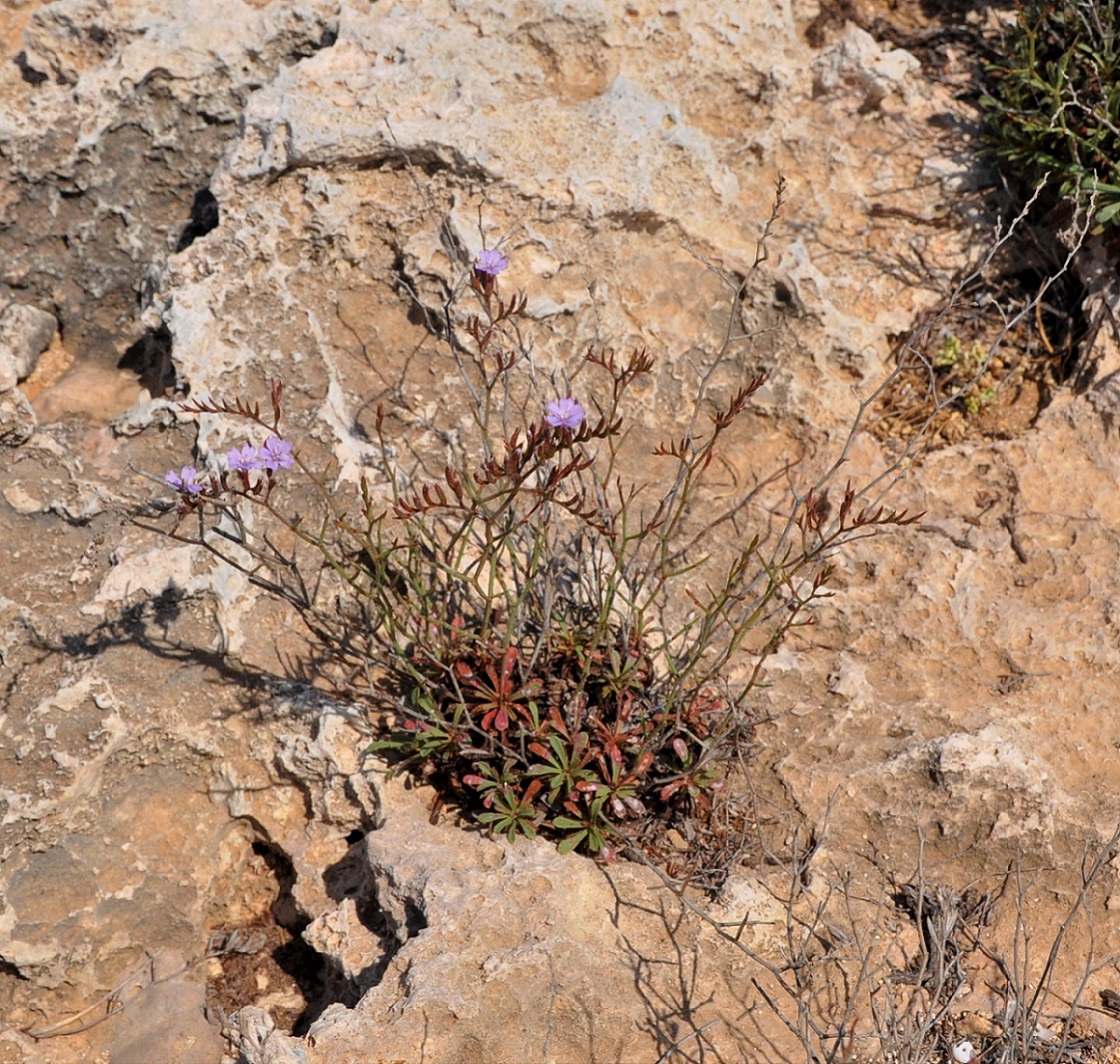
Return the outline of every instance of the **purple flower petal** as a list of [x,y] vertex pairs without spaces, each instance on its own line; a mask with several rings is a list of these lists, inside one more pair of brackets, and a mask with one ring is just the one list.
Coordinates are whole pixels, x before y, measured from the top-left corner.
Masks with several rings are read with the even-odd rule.
[[572,397],[568,396],[548,403],[545,420],[552,427],[573,430],[577,429],[586,419],[586,412],[580,403]]
[[480,273],[494,277],[509,267],[509,261],[501,252],[495,249],[485,249],[479,253],[474,262],[474,269]]
[[278,468],[291,469],[294,464],[294,458],[292,454],[292,444],[288,441],[272,435],[259,450],[257,454],[258,468],[262,467],[270,472],[275,472]]
[[230,471],[247,472],[263,468],[263,464],[257,456],[257,450],[250,444],[246,444],[241,447],[230,450],[226,456]]
[[194,467],[184,466],[178,473],[171,471],[167,473],[164,479],[167,484],[182,493],[189,494],[200,494],[206,486],[198,481],[198,472]]

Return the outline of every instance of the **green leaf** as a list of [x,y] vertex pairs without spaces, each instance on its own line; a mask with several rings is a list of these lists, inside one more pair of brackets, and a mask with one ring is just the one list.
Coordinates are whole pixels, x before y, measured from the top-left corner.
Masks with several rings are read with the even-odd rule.
[[527,704],[527,709],[532,727],[533,732],[539,731],[540,727],[540,717],[538,703],[531,699]]
[[555,818],[552,823],[555,827],[563,829],[579,829],[585,827],[584,822],[562,815]]
[[409,696],[409,700],[414,707],[422,711],[429,716],[434,716],[436,712],[436,705],[434,700],[428,692],[418,687],[412,689]]
[[582,830],[572,835],[570,835],[561,840],[557,847],[558,854],[567,854],[575,850],[578,846],[588,834],[586,830]]
[[366,753],[386,750],[398,751],[406,748],[409,744],[409,740],[405,738],[395,739],[377,740],[368,744],[365,749]]
[[1096,220],[1101,225],[1111,222],[1120,212],[1120,200],[1104,208],[1097,213]]
[[593,853],[598,853],[606,843],[606,839],[602,833],[598,831],[591,831],[588,836],[588,849]]

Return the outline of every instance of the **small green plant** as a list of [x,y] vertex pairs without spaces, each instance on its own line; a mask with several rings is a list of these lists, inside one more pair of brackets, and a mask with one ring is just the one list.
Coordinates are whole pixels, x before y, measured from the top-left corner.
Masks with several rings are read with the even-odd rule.
[[938,369],[957,369],[971,374],[981,368],[988,354],[980,343],[974,342],[966,352],[959,337],[950,334],[944,338],[932,365]]
[[997,397],[997,391],[990,372],[992,361],[989,351],[976,340],[966,350],[959,337],[950,334],[945,336],[932,362],[939,388],[944,392],[960,392],[959,402],[970,416],[974,416]]
[[[720,405],[708,399],[707,384],[737,338],[732,329],[702,377],[688,432],[653,449],[665,475],[657,487],[625,477],[626,404],[633,387],[654,368],[649,354],[590,350],[579,361],[580,396],[554,380],[541,390],[524,337],[526,298],[498,290],[507,259],[490,249],[477,257],[457,300],[448,305],[450,352],[474,411],[475,442],[437,476],[405,475],[379,407],[375,426],[380,460],[361,480],[355,516],[323,477],[315,474],[280,433],[283,388],[273,384],[271,418],[246,401],[191,400],[183,411],[242,418],[269,438],[231,451],[207,474],[188,467],[165,478],[178,493],[180,522],[169,534],[205,547],[296,607],[331,658],[350,669],[349,691],[385,710],[386,730],[369,747],[435,787],[437,797],[506,839],[547,834],[565,851],[579,848],[609,859],[626,843],[644,844],[677,821],[708,818],[724,784],[724,766],[749,737],[753,723],[746,702],[767,657],[794,628],[812,621],[810,606],[827,593],[828,554],[852,539],[918,519],[877,506],[863,507],[850,484],[834,513],[814,492],[794,497],[785,524],[768,544],[759,533],[725,544],[726,560],[716,563],[704,549],[711,516],[694,514],[707,470],[765,378],[750,378]],[[323,512],[314,525],[286,516],[275,495],[281,478],[296,469],[318,488]],[[287,553],[245,516],[249,507],[286,529],[297,548]],[[310,546],[335,581],[303,580],[298,545]],[[728,665],[745,653],[754,664],[736,684],[727,679]],[[731,282],[733,323],[748,284]],[[764,233],[755,266],[765,259]]]
[[1049,177],[1058,183],[1058,193],[1083,207],[1093,204],[1097,224],[1120,224],[1120,29],[1115,0],[1022,0],[1006,38],[1006,60],[989,66],[990,88],[980,101],[990,124],[989,140],[993,154],[1016,176],[1031,183]]
[[975,415],[986,406],[993,402],[997,395],[997,390],[993,387],[987,387],[979,390],[973,395],[966,396],[964,400],[965,408],[970,415]]

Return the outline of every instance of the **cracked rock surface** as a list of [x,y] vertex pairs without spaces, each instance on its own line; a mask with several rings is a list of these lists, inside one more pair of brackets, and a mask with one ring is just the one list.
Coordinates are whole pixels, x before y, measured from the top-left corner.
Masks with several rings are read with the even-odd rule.
[[[481,248],[500,245],[511,261],[509,285],[526,290],[540,370],[571,372],[588,345],[649,348],[659,368],[634,409],[635,438],[650,444],[686,431],[697,370],[726,330],[727,290],[690,251],[737,277],[748,271],[779,173],[788,179],[787,205],[739,324],[756,336],[712,384],[721,399],[763,367],[769,377],[713,488],[713,504],[795,459],[808,483],[835,460],[859,404],[891,367],[892,348],[973,256],[985,173],[968,144],[976,125],[949,73],[859,26],[828,21],[813,2],[458,2],[57,0],[6,5],[0,85],[0,852],[0,1062],[51,1062],[175,1060],[318,1064],[381,1060],[656,1060],[690,1037],[681,1059],[787,1059],[781,1024],[767,1024],[748,957],[684,912],[651,869],[560,856],[544,841],[511,846],[430,818],[430,799],[361,756],[371,730],[363,706],[318,691],[297,621],[234,569],[129,521],[169,495],[162,474],[244,442],[244,426],[223,415],[184,415],[177,401],[210,394],[266,401],[271,377],[287,382],[285,433],[348,491],[370,459],[378,403],[402,457],[442,464],[474,413],[439,338],[442,309]],[[793,809],[815,830],[829,824],[820,854],[837,877],[884,861],[908,876],[920,850],[963,881],[996,874],[1020,853],[1075,879],[1081,849],[1108,836],[1120,812],[1120,754],[1110,726],[1120,664],[1117,450],[1109,383],[1120,357],[1102,332],[1083,388],[1064,387],[1017,432],[966,439],[926,454],[890,498],[927,519],[886,539],[858,543],[838,559],[837,591],[816,628],[771,658],[750,782],[760,810]],[[783,923],[781,871],[765,864],[737,869],[716,909],[764,952]],[[869,479],[891,462],[890,445],[865,432],[846,455],[852,477]],[[1031,912],[1046,927],[1059,908],[1045,896]],[[1101,954],[1120,945],[1113,927],[1097,929]]]

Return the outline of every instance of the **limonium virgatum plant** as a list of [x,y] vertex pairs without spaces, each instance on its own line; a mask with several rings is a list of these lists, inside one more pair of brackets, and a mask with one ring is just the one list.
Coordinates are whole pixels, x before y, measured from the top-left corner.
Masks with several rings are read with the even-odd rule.
[[[580,393],[551,381],[552,396],[542,396],[534,360],[522,336],[527,297],[501,295],[498,280],[510,263],[490,248],[476,258],[464,291],[478,308],[467,316],[448,305],[450,355],[472,400],[478,448],[429,479],[405,476],[385,435],[385,409],[377,411],[378,467],[362,478],[356,517],[280,433],[283,387],[273,382],[270,419],[248,401],[190,401],[183,411],[241,417],[268,438],[232,449],[213,473],[186,467],[165,478],[180,496],[174,538],[199,544],[295,607],[332,661],[346,668],[347,691],[383,710],[384,731],[369,747],[435,787],[437,807],[450,802],[467,817],[510,839],[546,833],[564,852],[579,848],[609,859],[629,844],[653,846],[668,825],[708,824],[723,785],[725,767],[752,732],[746,701],[766,659],[791,629],[811,621],[810,604],[826,593],[828,553],[854,537],[918,519],[879,508],[859,511],[850,485],[831,521],[812,493],[794,501],[784,530],[769,545],[756,535],[737,544],[714,580],[703,579],[703,538],[687,541],[688,517],[719,447],[764,379],[750,379],[721,407],[710,407],[706,386],[737,338],[732,330],[701,379],[689,432],[654,449],[667,471],[659,494],[628,480],[620,468],[627,395],[654,367],[648,353],[587,352]],[[273,491],[290,472],[317,486],[323,513],[314,526],[283,513]],[[287,552],[245,517],[249,510],[287,529],[297,547]],[[322,579],[304,580],[307,550],[344,592],[327,594]],[[728,682],[729,669],[740,654],[751,663],[738,683]],[[732,323],[736,319],[748,281],[733,285]],[[776,208],[757,247],[755,270],[761,262]]]

